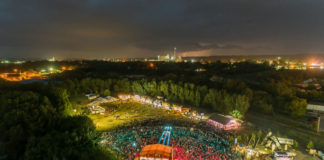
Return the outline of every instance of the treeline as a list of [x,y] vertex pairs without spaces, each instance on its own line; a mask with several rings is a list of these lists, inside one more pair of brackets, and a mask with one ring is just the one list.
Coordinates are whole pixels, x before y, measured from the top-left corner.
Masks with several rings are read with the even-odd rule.
[[258,112],[269,113],[267,114],[280,113],[287,114],[293,117],[304,115],[307,103],[305,99],[297,97],[295,90],[283,83],[264,83],[257,89],[252,90],[243,82],[235,80],[224,80],[217,85],[222,87],[213,88],[205,86],[197,85],[193,83],[170,81],[141,79],[142,80],[135,80],[124,78],[111,78],[105,79],[89,78],[78,80],[66,80],[60,83],[61,87],[66,88],[71,95],[75,95],[89,93],[98,93],[102,95],[112,95],[116,96],[119,93],[134,93],[153,97],[160,96],[166,98],[169,102],[173,102],[207,109],[222,113],[228,114],[234,110],[239,110],[243,115],[250,109]]
[[19,159],[31,160],[38,159],[115,159],[113,155],[99,146],[100,133],[97,132],[92,120],[85,116],[73,116],[73,110],[66,90],[55,87],[45,86],[41,84],[23,85],[7,85],[1,84],[0,97],[0,159],[16,160]]
[[289,115],[292,117],[296,117],[304,115],[306,111],[307,104],[307,100],[303,98],[298,97],[296,93],[296,90],[281,82],[277,83],[274,82],[270,83],[265,83],[260,86],[262,90],[258,90],[254,91],[252,104],[251,105],[253,110],[266,113],[280,113]]
[[102,95],[116,95],[119,93],[134,93],[153,97],[160,96],[164,97],[170,102],[174,102],[188,105],[198,107],[203,107],[206,109],[212,110],[223,113],[228,114],[235,109],[239,111],[244,114],[248,109],[250,105],[248,96],[241,94],[231,94],[224,90],[218,90],[210,88],[206,86],[201,86],[191,83],[168,81],[164,81],[148,80],[144,79],[140,80],[130,80],[125,78],[121,79],[105,79],[107,80],[87,78],[80,80],[67,80],[62,83],[62,87],[67,89],[70,93],[70,94],[75,95],[87,93],[98,93]]

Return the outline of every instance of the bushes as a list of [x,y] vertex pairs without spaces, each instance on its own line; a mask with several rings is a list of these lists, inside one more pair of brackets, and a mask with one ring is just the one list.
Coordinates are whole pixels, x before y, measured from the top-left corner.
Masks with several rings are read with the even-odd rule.
[[314,147],[314,145],[312,141],[308,141],[310,142],[307,144],[307,149],[313,149]]

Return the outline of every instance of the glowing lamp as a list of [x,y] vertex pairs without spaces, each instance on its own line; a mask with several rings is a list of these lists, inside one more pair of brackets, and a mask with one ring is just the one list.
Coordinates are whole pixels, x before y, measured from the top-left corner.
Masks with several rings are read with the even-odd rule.
[[152,68],[154,68],[154,65],[155,64],[151,63],[148,65]]

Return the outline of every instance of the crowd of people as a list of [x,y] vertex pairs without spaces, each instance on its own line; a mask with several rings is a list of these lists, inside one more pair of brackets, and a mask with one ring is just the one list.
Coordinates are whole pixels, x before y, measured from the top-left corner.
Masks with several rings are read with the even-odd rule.
[[[231,150],[230,146],[226,139],[230,136],[230,133],[215,130],[201,123],[193,126],[189,124],[177,125],[173,124],[170,142],[169,146],[173,147],[173,158],[180,160],[203,159],[221,160],[222,159],[235,159],[240,156]],[[152,144],[157,144],[160,137],[163,131],[164,127],[163,122],[157,121],[150,121],[144,123],[126,127],[110,132],[104,132],[103,137],[102,145],[109,148],[116,153],[119,158],[124,159],[130,159],[132,160],[139,156],[139,154],[144,146]]]

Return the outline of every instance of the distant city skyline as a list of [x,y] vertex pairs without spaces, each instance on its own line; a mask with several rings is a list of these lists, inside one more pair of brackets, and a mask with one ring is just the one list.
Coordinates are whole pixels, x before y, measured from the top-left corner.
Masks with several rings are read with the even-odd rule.
[[1,0],[0,5],[0,58],[41,58],[45,59],[54,56],[58,58],[89,58],[93,59],[121,57],[154,57],[168,53],[172,54],[175,46],[177,47],[177,55],[182,56],[245,55],[284,55],[316,53],[323,54],[324,29],[324,1],[314,0],[302,0],[298,1],[292,0],[283,1],[277,0],[268,1],[252,0],[205,0],[201,1],[191,0],[158,0],[154,1],[142,0],[83,0],[79,1],[51,0],[34,1],[18,0]]

